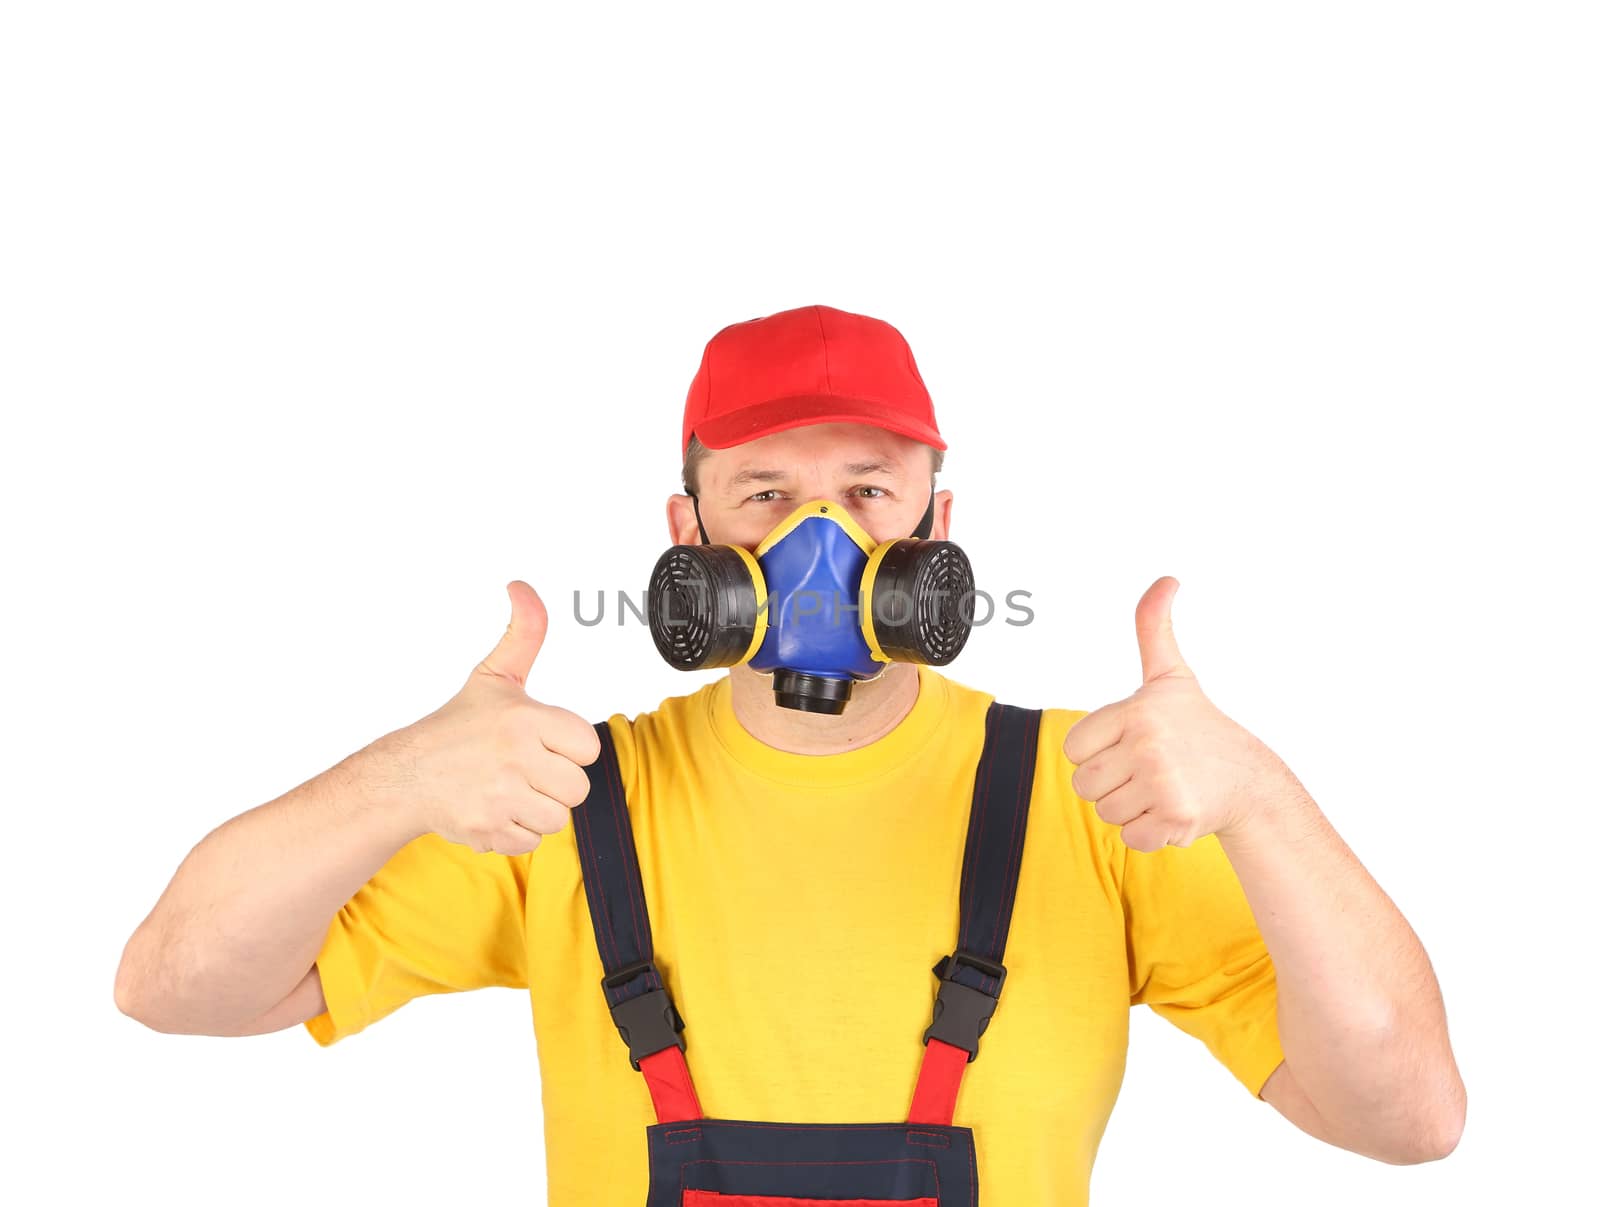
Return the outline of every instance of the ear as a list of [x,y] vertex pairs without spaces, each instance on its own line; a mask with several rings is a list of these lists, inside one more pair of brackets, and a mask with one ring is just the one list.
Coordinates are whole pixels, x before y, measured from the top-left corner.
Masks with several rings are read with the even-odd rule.
[[670,544],[698,545],[700,541],[699,530],[696,520],[693,500],[686,494],[671,495],[667,501],[667,519]]
[[930,539],[948,540],[950,527],[953,499],[952,491],[946,489],[936,491],[934,497],[934,515]]

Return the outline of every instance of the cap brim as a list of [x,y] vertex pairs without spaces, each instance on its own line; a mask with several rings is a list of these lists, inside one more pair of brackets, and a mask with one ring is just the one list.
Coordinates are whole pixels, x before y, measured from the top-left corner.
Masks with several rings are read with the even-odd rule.
[[787,430],[821,423],[840,422],[861,423],[901,434],[943,451],[948,447],[933,426],[910,417],[892,406],[870,400],[824,395],[803,395],[770,400],[703,421],[694,428],[693,434],[708,448],[723,449]]

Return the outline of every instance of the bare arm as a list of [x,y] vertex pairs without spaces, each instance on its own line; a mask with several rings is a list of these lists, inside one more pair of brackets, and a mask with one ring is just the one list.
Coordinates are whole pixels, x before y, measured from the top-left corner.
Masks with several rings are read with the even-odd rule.
[[382,739],[275,800],[250,810],[215,829],[190,851],[155,906],[127,943],[115,981],[116,1003],[121,1010],[159,1031],[219,1035],[253,1034],[301,1023],[324,1010],[320,981],[313,966],[332,916],[402,846],[425,831],[414,808],[408,809],[387,768],[392,759]]
[[547,612],[531,587],[519,581],[508,585],[514,616],[498,645],[472,672],[463,688],[438,711],[377,741],[284,795],[234,818],[207,835],[184,859],[166,890],[126,945],[114,984],[120,1010],[159,1031],[236,1036],[277,1030],[311,1019],[325,1009],[320,976],[314,965],[334,915],[406,843],[429,832],[481,852],[521,855],[564,826],[589,789],[582,767],[599,757],[599,738],[581,716],[529,699],[524,683],[545,635]]
[[1283,767],[1281,787],[1237,825],[1217,834],[1249,901],[1273,961],[1278,980],[1278,1027],[1286,1059],[1263,1087],[1261,1096],[1304,1130],[1332,1144],[1391,1163],[1436,1159],[1453,1150],[1465,1120],[1466,1093],[1449,1042],[1441,992],[1426,952],[1405,918],[1357,859],[1291,773]]

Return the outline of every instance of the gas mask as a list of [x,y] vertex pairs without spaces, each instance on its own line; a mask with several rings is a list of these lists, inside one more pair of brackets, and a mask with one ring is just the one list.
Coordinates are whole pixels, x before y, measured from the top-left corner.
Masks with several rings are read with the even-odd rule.
[[675,545],[657,560],[647,592],[648,621],[657,650],[670,665],[686,671],[744,664],[771,677],[778,705],[827,715],[843,713],[855,682],[878,678],[892,660],[942,667],[957,657],[971,632],[975,596],[972,571],[966,554],[953,542],[925,539],[931,527],[931,505],[916,536],[875,543],[838,502],[817,500],[799,506],[779,523],[753,552],[733,545]]

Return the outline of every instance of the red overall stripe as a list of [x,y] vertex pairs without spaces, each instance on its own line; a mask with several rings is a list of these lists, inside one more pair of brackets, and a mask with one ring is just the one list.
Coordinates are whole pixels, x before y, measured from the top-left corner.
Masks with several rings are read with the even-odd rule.
[[911,1124],[952,1125],[956,1099],[969,1057],[965,1050],[931,1037],[927,1043],[908,1119]]
[[644,1076],[655,1107],[658,1122],[671,1122],[703,1118],[703,1112],[698,1100],[686,1062],[683,1050],[675,1046],[670,1046],[658,1052],[640,1059],[640,1069]]

